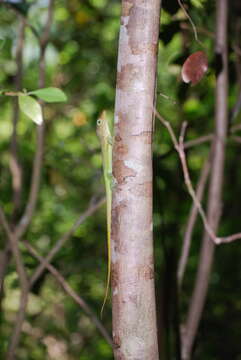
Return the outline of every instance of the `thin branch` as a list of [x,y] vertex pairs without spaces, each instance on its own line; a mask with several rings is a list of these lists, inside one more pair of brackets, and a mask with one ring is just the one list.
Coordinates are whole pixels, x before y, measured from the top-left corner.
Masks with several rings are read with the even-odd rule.
[[205,229],[207,233],[211,239],[215,244],[228,243],[235,240],[241,239],[241,233],[234,234],[224,237],[217,237],[214,232],[207,219],[207,217],[197,196],[195,192],[191,181],[187,164],[186,159],[184,148],[184,132],[186,128],[186,122],[183,123],[181,134],[178,142],[170,123],[161,116],[155,108],[154,112],[156,116],[160,121],[167,129],[169,133],[175,148],[179,156],[182,166],[183,173],[185,182],[188,192],[192,199],[198,211],[203,223]]
[[23,323],[25,319],[28,301],[29,292],[29,288],[28,287],[23,291],[22,291],[20,299],[20,303],[16,319],[14,328],[12,332],[10,340],[9,345],[5,359],[8,360],[15,360],[15,356],[16,352],[20,339]]
[[232,136],[232,138],[235,142],[240,144],[241,142],[241,136]]
[[17,15],[20,15],[23,22],[25,26],[26,26],[31,30],[33,34],[39,42],[39,39],[40,37],[37,31],[33,25],[28,21],[27,17],[26,17],[22,14],[18,13],[17,11],[13,9]]
[[[196,26],[196,29],[199,34],[201,34],[201,33],[211,38],[214,38],[215,36],[214,32],[211,31],[205,28],[198,26]],[[192,31],[193,27],[188,24],[183,22],[181,23],[180,24],[180,28],[183,29],[189,30]],[[176,18],[174,17],[173,17],[174,19]]]
[[56,0],[49,0],[48,10],[47,19],[41,36],[39,40],[40,42],[40,47],[45,50],[45,49],[49,42],[50,32],[52,24],[54,9],[54,1]]
[[46,267],[59,283],[67,294],[75,301],[90,318],[100,332],[106,340],[108,344],[112,347],[113,347],[113,343],[110,336],[107,331],[103,325],[99,320],[90,307],[81,296],[78,295],[70,286],[64,278],[55,267],[50,264],[46,262],[46,259],[39,255],[35,249],[27,242],[23,240],[23,243],[27,249],[28,249],[32,256],[36,258],[44,267]]
[[[184,149],[189,149],[204,143],[211,141],[213,138],[213,134],[209,134],[202,136],[198,138],[184,142]],[[163,159],[167,157],[171,154],[172,154],[175,149],[176,148],[172,148],[165,152],[164,154],[160,155],[159,159]]]
[[17,226],[16,225],[15,233],[18,238],[22,237],[27,228],[31,221],[36,207],[37,199],[39,194],[40,180],[42,169],[43,157],[44,135],[44,124],[37,127],[37,148],[33,164],[33,168],[31,184],[30,191],[26,207],[24,213],[21,218]]
[[[36,206],[39,191],[41,176],[43,160],[44,140],[44,122],[39,126],[37,128],[37,148],[33,164],[33,169],[30,190],[26,208],[22,217],[16,229],[15,233],[19,238],[23,235],[30,223],[34,213]],[[41,88],[45,86],[45,52],[49,41],[50,31],[53,16],[54,0],[49,0],[47,19],[44,27],[42,35],[39,39],[40,52],[39,71],[39,87]]]
[[21,254],[18,247],[18,241],[16,237],[12,233],[7,220],[3,211],[2,207],[0,205],[0,222],[8,237],[10,244],[11,248],[15,261],[20,283],[23,288],[27,287],[28,281],[27,276]]
[[56,254],[63,246],[70,237],[85,220],[94,213],[98,209],[102,206],[105,201],[104,197],[97,202],[93,204],[91,203],[85,212],[79,216],[79,217],[68,231],[60,238],[49,252],[46,257],[45,257],[43,262],[41,262],[35,271],[30,280],[30,284],[33,285],[41,275],[46,267],[47,263],[50,263],[53,258]]
[[237,233],[235,234],[224,237],[218,238],[217,237],[216,242],[217,244],[228,243],[233,242],[233,241],[241,239],[241,233]]
[[239,123],[240,124],[236,124],[231,127],[230,132],[233,133],[237,131],[241,130],[241,124]]
[[14,360],[16,351],[20,338],[21,331],[23,322],[25,317],[27,304],[28,300],[29,287],[29,283],[24,265],[21,254],[18,247],[18,239],[14,233],[12,233],[4,213],[0,205],[0,222],[6,233],[8,237],[15,262],[20,284],[21,292],[20,304],[15,322],[15,325],[11,336],[9,345],[8,350],[6,356],[6,360]]
[[233,45],[233,50],[235,50],[238,55],[241,56],[241,48],[237,45]]
[[[78,305],[82,308],[92,321],[109,344],[113,347],[113,343],[107,331],[89,306],[69,285],[60,273],[47,261],[48,257],[44,258],[38,254],[34,248],[27,242],[23,240],[23,243],[33,256],[39,260],[40,264],[37,270],[41,268],[41,272],[35,272],[36,276],[31,278],[31,281],[27,285],[21,299],[20,306],[15,324],[14,335],[10,344],[6,360],[13,360],[19,340],[23,322],[24,321],[29,291],[44,269],[47,268],[54,276],[61,285],[68,295],[72,297]],[[88,208],[76,221],[68,232],[66,232],[56,244],[50,253],[54,256],[55,254],[83,222],[97,210],[105,201],[104,197],[94,204],[90,204]],[[11,231],[6,218],[1,207],[0,208],[0,222],[2,225],[9,238],[11,239],[15,236]]]
[[[17,271],[18,271],[19,275],[21,290],[20,306],[19,308],[17,317],[9,345],[8,351],[6,356],[6,360],[13,360],[19,343],[22,327],[25,316],[28,299],[29,285],[24,266],[21,258],[21,254],[18,250],[18,242],[20,238],[26,230],[32,219],[36,206],[39,190],[43,158],[44,136],[44,123],[37,127],[37,148],[34,161],[30,190],[27,205],[23,215],[15,229],[14,233],[13,233],[5,227],[11,245],[11,249],[15,258]],[[54,0],[49,0],[47,20],[42,35],[39,40],[40,51],[39,72],[39,86],[44,88],[45,80],[45,52],[49,39],[50,28],[52,20]],[[3,222],[3,226],[5,225],[3,216],[4,216],[2,211],[1,216]]]
[[[227,134],[228,120],[228,106],[227,102],[228,86],[228,53],[227,46],[228,0],[218,0],[216,3],[216,26],[215,49],[216,57],[221,62],[222,66],[217,76],[215,95],[215,137],[213,143],[213,147],[212,170],[210,178],[207,211],[207,219],[214,232],[218,230],[221,214],[222,190],[223,186],[225,159],[225,146]],[[195,281],[194,289],[192,294],[184,329],[182,348],[182,356],[183,360],[190,360],[192,356],[193,343],[197,334],[198,328],[203,310],[207,294],[209,281],[214,257],[215,246],[213,241],[210,241],[210,237],[205,227],[201,248],[197,274]],[[216,238],[216,243],[220,243],[220,238]]]
[[[184,149],[188,149],[201,144],[212,141],[214,137],[214,134],[208,134],[203,136],[202,136],[192,140],[186,141],[184,144]],[[241,130],[241,124],[236,124],[230,127],[230,133],[234,134],[235,132]],[[239,137],[231,136],[231,139],[235,140],[236,142],[240,142],[239,139]],[[231,112],[232,114],[235,110],[235,108],[240,100],[238,98],[237,102]]]
[[[203,136],[202,136],[192,140],[186,141],[184,143],[184,149],[188,149],[204,143],[212,141],[214,137],[214,134],[208,134]],[[231,125],[230,132],[231,134],[235,133],[237,131],[241,130],[241,124],[236,124],[232,126]],[[231,140],[232,139],[237,142],[240,142],[240,137],[238,136],[231,136]],[[231,112],[233,113],[236,104]],[[239,100],[238,98],[237,103]]]
[[[184,149],[189,149],[202,144],[208,142],[212,141],[214,137],[214,134],[210,134],[212,133],[205,135],[204,135],[195,139],[186,141],[184,143]],[[237,131],[241,130],[241,124],[236,124],[232,126],[231,125],[230,132],[231,134],[235,133]],[[176,149],[172,148],[160,156],[160,159],[166,158],[168,156]],[[230,138],[236,142],[239,143],[241,142],[241,137],[237,136],[231,136]]]
[[230,118],[230,122],[233,123],[235,119],[240,112],[241,108],[241,89],[238,96],[238,97],[234,106],[231,113]]
[[[13,198],[13,203],[12,222],[14,223],[16,218],[16,214],[19,208],[21,199],[22,181],[22,170],[21,165],[18,158],[18,147],[17,130],[17,126],[19,118],[19,108],[17,98],[14,98],[13,107],[13,116],[12,120],[13,126],[10,149],[10,159],[9,163],[10,169],[12,176]],[[16,52],[16,58],[17,72],[15,78],[15,92],[19,91],[22,87],[22,76],[23,68],[22,59],[24,43],[25,35],[25,24],[21,21],[19,30],[18,35],[17,47]]]
[[187,149],[204,143],[207,142],[211,141],[213,138],[213,134],[207,134],[209,135],[205,135],[195,139],[187,141],[184,144],[184,149]]
[[239,17],[238,22],[237,20],[235,24],[234,37],[234,43],[233,48],[235,55],[235,64],[237,80],[239,90],[241,90],[241,49],[240,47],[241,43],[240,38],[241,24],[241,20]]
[[193,21],[191,17],[186,10],[184,5],[182,4],[181,0],[177,0],[179,5],[188,19],[193,29],[194,35],[196,41],[203,46],[203,45],[198,38],[198,36],[196,26]]
[[4,249],[0,251],[0,309],[1,307],[1,303],[3,295],[3,287],[6,270],[11,256],[11,248],[8,242]]
[[207,220],[206,217],[205,213],[196,195],[189,175],[184,148],[184,132],[188,123],[184,122],[182,127],[181,134],[179,139],[179,143],[169,122],[164,119],[157,111],[158,110],[154,109],[155,114],[160,121],[167,129],[170,135],[173,142],[175,148],[179,156],[182,166],[182,167],[184,178],[185,183],[190,196],[191,196],[195,205],[198,210],[199,214],[201,217],[206,230],[210,236],[213,241],[216,242],[216,237]]
[[[178,270],[177,275],[179,288],[181,287],[185,271],[190,250],[191,241],[193,230],[196,220],[198,213],[198,209],[194,203],[191,208],[190,213],[187,224],[186,229],[183,240],[183,244],[180,259],[179,258]],[[211,163],[210,161],[211,159],[210,153],[208,157],[208,158],[203,166],[200,177],[197,187],[196,193],[197,199],[201,202],[208,177],[210,169]]]
[[[13,209],[11,219],[11,226],[15,224],[17,212],[19,208],[21,199],[22,179],[22,169],[18,157],[17,125],[19,116],[19,111],[17,99],[14,99],[13,106],[13,116],[12,120],[13,126],[10,148],[10,155],[9,166],[12,177],[13,199]],[[16,57],[17,72],[15,78],[15,91],[18,91],[22,86],[22,56],[24,43],[25,27],[21,21],[19,28],[16,51],[15,57]],[[11,256],[11,247],[8,241],[2,253],[2,257],[0,267],[0,296],[2,295],[4,278],[6,270],[10,260]]]
[[186,158],[184,150],[183,136],[180,136],[179,146],[177,150],[182,164],[183,172],[184,176],[184,180],[190,195],[192,198],[194,203],[198,210],[203,222],[205,228],[211,239],[216,243],[216,237],[214,232],[209,224],[204,211],[199,200],[198,199],[195,193],[190,177],[186,160]]
[[29,23],[28,18],[24,15],[11,6],[9,6],[9,4],[3,2],[6,0],[0,0],[0,3],[3,3],[3,5],[9,8],[15,13],[17,17],[20,17],[24,25],[28,27],[32,32],[36,38],[38,41],[39,39],[39,35],[37,31],[33,25]]

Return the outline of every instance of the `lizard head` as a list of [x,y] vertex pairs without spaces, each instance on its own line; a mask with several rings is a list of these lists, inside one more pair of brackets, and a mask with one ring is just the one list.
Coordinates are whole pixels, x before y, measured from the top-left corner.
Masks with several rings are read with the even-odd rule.
[[101,114],[97,121],[97,127],[96,129],[98,137],[101,138],[105,137],[106,138],[110,136],[110,132],[108,124],[108,121],[106,117],[106,112],[104,109]]

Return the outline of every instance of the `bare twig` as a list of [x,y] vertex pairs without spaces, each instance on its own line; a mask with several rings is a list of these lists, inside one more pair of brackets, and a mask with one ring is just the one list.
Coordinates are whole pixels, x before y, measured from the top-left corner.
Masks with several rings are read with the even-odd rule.
[[26,311],[28,302],[29,289],[27,286],[25,290],[26,291],[22,291],[20,299],[20,303],[15,323],[14,329],[13,329],[9,345],[6,356],[5,360],[15,360],[15,356],[16,352],[19,342],[23,324],[26,315]]
[[[213,147],[212,170],[210,178],[208,202],[207,207],[207,219],[214,232],[217,231],[221,215],[222,187],[224,175],[225,144],[227,135],[228,117],[227,95],[228,93],[228,69],[227,46],[228,0],[220,0],[216,2],[216,29],[215,48],[216,56],[222,65],[221,69],[217,75],[216,92],[215,117],[215,136],[213,142]],[[184,328],[182,347],[182,360],[190,360],[192,357],[192,351],[193,345],[197,332],[204,306],[207,294],[209,281],[214,255],[215,243],[220,243],[221,239],[217,237],[216,242],[210,241],[210,236],[205,227],[205,231],[201,248],[197,274],[195,284],[188,311],[187,317]],[[235,235],[227,238],[236,240],[239,233]]]
[[[213,140],[214,136],[213,134],[208,134],[195,139],[184,142],[184,149],[188,149],[204,143],[207,142],[209,142]],[[233,125],[230,129],[230,133],[234,133],[237,131],[241,130],[241,124],[235,124],[237,125]],[[236,142],[240,143],[240,141],[241,137],[232,135],[230,138]]]
[[182,4],[181,0],[177,0],[179,5],[188,19],[193,29],[195,39],[199,44],[203,45],[198,38],[198,36],[196,26],[193,21],[191,17],[186,10],[184,5]]
[[183,136],[180,136],[179,145],[178,150],[177,148],[182,165],[185,183],[189,192],[189,193],[192,198],[194,203],[198,210],[203,222],[205,228],[211,239],[215,242],[216,242],[216,236],[208,222],[204,211],[199,200],[198,199],[196,195],[190,178],[186,160],[186,158],[184,150]]
[[27,277],[22,258],[21,254],[18,247],[18,242],[16,236],[13,235],[9,226],[6,218],[1,206],[0,207],[0,222],[6,233],[10,242],[11,248],[15,261],[20,283],[23,288],[25,288],[28,283],[28,281]]
[[[33,164],[33,169],[30,190],[27,205],[25,209],[24,213],[16,229],[15,233],[19,238],[23,235],[31,221],[35,210],[39,191],[41,174],[42,170],[43,157],[44,139],[44,121],[41,125],[37,127],[37,148]],[[40,52],[39,71],[39,87],[41,88],[45,86],[45,52],[49,41],[50,31],[53,16],[54,0],[49,0],[47,19],[42,35],[39,39]]]
[[45,49],[49,42],[50,32],[52,24],[54,8],[54,1],[56,0],[49,0],[48,11],[47,18],[43,31],[39,40],[40,44],[40,48],[45,50]]
[[[183,240],[183,244],[180,258],[179,260],[177,276],[178,280],[179,288],[181,287],[188,258],[190,249],[192,233],[193,233],[193,229],[195,224],[198,213],[198,209],[194,203],[191,208],[190,213],[187,224],[186,229]],[[210,170],[210,154],[208,158],[205,162],[202,169],[196,192],[197,199],[198,199],[200,203],[201,201]]]
[[230,122],[232,123],[240,112],[241,108],[241,89],[240,91],[238,97],[234,106],[231,113],[230,118]]
[[213,241],[216,242],[216,237],[207,220],[206,217],[205,213],[196,195],[190,178],[185,156],[184,147],[184,132],[187,125],[185,121],[183,124],[181,134],[179,140],[179,144],[173,130],[169,122],[164,119],[157,111],[156,109],[154,110],[155,114],[161,122],[167,129],[170,135],[173,142],[175,148],[178,153],[182,166],[184,176],[184,180],[188,191],[193,200],[194,203],[201,217],[204,224],[206,230],[210,236]]
[[93,204],[91,203],[85,212],[79,216],[79,217],[75,222],[71,228],[60,238],[49,252],[43,262],[41,262],[35,271],[30,280],[31,285],[33,285],[43,272],[48,262],[49,264],[55,255],[61,248],[70,237],[85,220],[95,212],[98,208],[102,206],[105,201],[104,197],[97,202]]
[[[77,304],[82,308],[96,326],[100,332],[109,344],[113,346],[111,338],[107,331],[89,306],[69,285],[63,277],[48,261],[37,253],[35,249],[27,242],[23,240],[23,243],[33,256],[39,260],[40,264],[37,269],[43,269],[47,268],[54,276],[61,285],[68,295],[72,297]],[[12,341],[8,351],[7,360],[11,359],[12,360],[17,347],[19,336],[21,332],[22,324],[24,320],[28,297],[28,293],[30,289],[41,274],[42,272],[36,273],[37,277],[32,277],[32,281],[27,285],[23,296],[21,296],[21,301],[17,319],[15,325],[15,332],[18,336],[18,338],[14,335],[14,341]],[[58,251],[80,225],[100,207],[105,201],[104,197],[94,204],[90,203],[90,205],[86,211],[81,215],[73,225],[69,231],[58,241],[56,245],[52,250],[52,257]],[[15,237],[13,233],[12,233],[1,207],[0,208],[0,222],[4,228],[9,238]]]
[[[201,33],[211,38],[214,38],[215,36],[214,32],[211,31],[205,28],[198,26],[196,26],[196,29],[199,34],[201,34]],[[188,24],[183,22],[181,23],[180,24],[180,28],[185,29],[192,31],[193,27]]]
[[[32,33],[34,34],[37,39],[39,39],[39,36],[37,31],[32,24],[30,24],[26,16],[25,16],[21,13],[11,6],[11,10],[17,15],[15,16],[21,17],[22,21],[24,25],[31,29]],[[9,4],[8,3],[4,3],[6,1],[4,0],[0,0],[0,4],[1,3],[9,8],[10,8]]]
[[[192,140],[185,141],[184,144],[184,149],[189,149],[202,144],[208,142],[212,141],[214,137],[214,134],[210,133],[211,134],[204,135]],[[231,125],[230,132],[231,134],[235,133],[237,131],[241,130],[241,124],[236,124],[232,126]],[[172,148],[160,156],[161,159],[165,158],[171,154],[175,149],[176,148]],[[235,142],[240,143],[241,141],[241,137],[237,136],[230,136],[230,139],[234,140]]]
[[0,208],[0,221],[8,237],[15,262],[20,284],[21,292],[20,304],[17,315],[14,328],[12,333],[8,349],[6,356],[6,360],[14,360],[15,356],[16,349],[18,345],[20,337],[22,325],[25,317],[26,310],[28,298],[29,288],[29,284],[26,271],[24,265],[21,254],[18,247],[18,239],[14,233],[12,233],[7,221],[7,220],[1,207]]
[[[18,250],[18,242],[19,240],[26,230],[32,219],[36,206],[39,190],[43,157],[44,135],[44,123],[37,127],[37,148],[33,167],[32,178],[28,200],[24,213],[13,233],[5,227],[11,245],[11,249],[15,258],[17,270],[19,274],[21,289],[20,305],[11,338],[10,339],[6,360],[13,360],[15,356],[16,351],[19,341],[26,310],[28,298],[29,286],[24,266],[22,261],[20,252]],[[39,70],[39,86],[43,88],[45,81],[45,52],[49,39],[49,35],[53,12],[54,0],[49,0],[47,20],[44,28],[42,37],[39,38],[40,53]],[[4,217],[3,220],[3,225],[4,227]]]
[[201,144],[207,142],[211,141],[213,138],[213,134],[207,134],[209,135],[205,135],[200,137],[199,138],[187,141],[184,144],[184,149],[187,149]]
[[[195,139],[184,142],[184,149],[189,149],[207,142],[211,141],[213,138],[213,134],[208,134]],[[172,154],[175,149],[176,148],[172,148],[170,149],[159,157],[160,159],[164,159],[165,158],[171,154]]]
[[233,136],[231,137],[235,142],[240,144],[241,142],[241,136]]
[[231,127],[230,132],[233,133],[237,131],[241,130],[241,124],[239,123],[240,124],[236,124]]
[[[13,125],[12,138],[11,136],[10,159],[9,163],[12,176],[13,198],[13,207],[12,220],[14,224],[16,217],[16,213],[18,210],[20,205],[22,185],[22,170],[21,165],[18,158],[18,146],[17,131],[17,127],[19,116],[19,108],[17,98],[14,98],[13,109],[13,117],[12,121]],[[16,52],[16,57],[17,73],[15,79],[15,92],[21,90],[22,86],[22,57],[24,44],[25,32],[25,25],[21,20],[18,36],[18,40]]]
[[[12,249],[8,246],[6,246],[5,249],[0,251],[0,302],[1,304],[1,299],[3,290],[3,285],[6,269],[9,262],[11,250]],[[1,305],[0,306],[1,308]]]
[[235,64],[237,80],[238,88],[240,92],[241,89],[241,46],[240,36],[241,26],[241,22],[240,17],[235,23],[234,37],[234,41],[233,48],[235,55]]
[[[11,222],[14,227],[17,211],[19,209],[21,197],[22,179],[22,169],[18,157],[17,129],[17,125],[19,116],[19,111],[17,99],[14,99],[13,106],[13,128],[11,140],[10,151],[10,156],[9,165],[12,176],[13,200],[13,210],[11,218]],[[16,59],[17,71],[15,79],[15,91],[19,90],[22,86],[22,51],[23,53],[25,26],[21,21],[18,34],[16,53]],[[3,290],[3,285],[5,273],[11,257],[11,247],[8,241],[2,253],[2,257],[0,267],[0,297]]]
[[22,242],[25,246],[34,257],[42,264],[46,267],[59,283],[65,291],[83,310],[90,318],[100,332],[106,340],[109,345],[113,346],[113,344],[110,336],[107,331],[103,325],[99,320],[90,307],[81,296],[78,295],[70,286],[61,274],[51,264],[47,263],[45,259],[37,253],[37,252],[28,242],[24,241]]
[[[32,246],[28,242],[23,241],[23,243],[33,256],[38,259],[43,268],[47,268],[54,276],[69,296],[71,296],[74,300],[84,311],[87,314],[103,336],[110,345],[113,346],[112,340],[107,331],[89,306],[69,285],[60,273],[50,264],[44,258],[40,256]],[[20,308],[18,314],[15,326],[15,335],[12,340],[8,352],[6,359],[14,359],[15,350],[17,346],[19,338],[19,334],[21,333],[22,324],[24,320],[27,303],[28,295],[30,288],[34,283],[33,281],[29,288],[28,284],[26,284],[24,295],[21,298]],[[105,199],[101,199],[100,201],[88,209],[76,222],[68,233],[69,235],[76,230],[79,225],[99,207],[104,203]],[[12,233],[1,207],[0,208],[0,221],[10,239],[14,238],[14,234]]]
[[195,192],[191,181],[187,164],[186,159],[184,148],[184,132],[186,128],[186,122],[183,123],[181,134],[178,142],[173,130],[169,122],[164,119],[158,112],[155,108],[154,112],[156,116],[160,121],[167,129],[173,142],[175,148],[179,156],[182,166],[184,178],[185,183],[190,196],[191,196],[194,203],[196,207],[203,222],[204,227],[211,240],[216,244],[227,243],[241,238],[241,233],[234,234],[224,237],[219,237],[215,235],[215,233],[210,225],[206,215],[198,198]]
[[33,34],[36,38],[38,41],[40,37],[39,36],[38,32],[32,24],[28,21],[27,17],[23,16],[25,15],[20,14],[16,11],[13,9],[17,15],[20,15],[23,22],[25,26],[26,26],[31,30]]

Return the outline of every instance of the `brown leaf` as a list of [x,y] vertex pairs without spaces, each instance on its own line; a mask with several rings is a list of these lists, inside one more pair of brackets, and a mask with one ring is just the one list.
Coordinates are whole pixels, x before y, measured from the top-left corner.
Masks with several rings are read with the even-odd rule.
[[191,82],[192,86],[196,84],[202,79],[208,68],[208,59],[206,54],[202,51],[197,51],[189,56],[184,63],[182,69],[181,75],[184,82],[187,83]]

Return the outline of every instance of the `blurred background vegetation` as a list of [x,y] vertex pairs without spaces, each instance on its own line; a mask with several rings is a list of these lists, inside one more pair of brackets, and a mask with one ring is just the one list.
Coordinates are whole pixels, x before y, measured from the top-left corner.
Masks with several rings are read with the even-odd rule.
[[[95,130],[97,116],[103,109],[107,110],[109,118],[113,118],[120,10],[120,0],[56,0],[50,40],[46,53],[46,86],[60,87],[68,96],[67,104],[46,104],[44,111],[46,123],[46,134],[44,154],[44,164],[36,212],[25,237],[44,257],[63,233],[67,231],[80,214],[87,208],[90,200],[100,198],[104,191],[102,179],[100,149]],[[209,59],[210,66],[207,74],[197,86],[193,87],[182,83],[180,75],[182,63],[189,54],[202,48],[194,39],[192,28],[176,1],[165,0],[162,9],[159,49],[157,94],[157,106],[161,114],[170,121],[177,133],[183,120],[188,120],[187,140],[194,139],[212,132],[214,125],[214,106],[215,72],[214,68],[215,2],[204,0],[186,1],[189,10]],[[19,360],[40,360],[44,359],[73,360],[113,359],[111,349],[82,310],[67,295],[46,270],[32,290],[20,345],[17,354]],[[156,263],[155,267],[158,307],[164,306],[165,340],[166,351],[173,359],[173,324],[175,312],[173,284],[184,231],[192,202],[185,187],[179,161],[166,130],[156,121],[153,147],[154,153],[154,234]],[[241,360],[240,336],[241,332],[241,278],[240,263],[241,253],[240,240],[231,244],[218,247],[210,285],[209,294],[196,344],[196,359],[215,360]],[[106,242],[105,207],[103,206],[82,224],[53,260],[53,264],[71,285],[99,315],[104,293],[107,266]],[[240,144],[230,136],[228,140],[224,191],[223,214],[219,233],[223,235],[240,231],[240,201],[241,195]],[[17,71],[16,58],[16,46],[19,30],[20,19],[12,9],[0,4],[0,34],[3,39],[0,60],[0,79],[1,89],[14,90],[14,79]],[[10,218],[13,208],[11,174],[9,168],[9,151],[12,132],[13,100],[8,97],[0,96],[0,181],[1,203],[6,215]],[[6,275],[1,310],[0,358],[3,359],[17,310],[20,290],[14,263],[10,263]],[[230,3],[230,28],[229,51],[230,79],[229,100],[230,112],[236,101],[241,87],[241,50],[237,27],[241,20],[241,7],[238,0]],[[35,125],[22,114],[18,125],[19,155],[23,171],[24,184],[21,201],[21,212],[26,204],[36,144]],[[38,88],[39,47],[31,30],[27,26],[23,57],[23,87],[30,91]],[[202,225],[199,219],[194,233],[190,257],[180,300],[180,318],[184,320],[192,290],[202,234]],[[197,183],[201,169],[211,146],[207,142],[187,150],[188,161],[193,183]],[[40,32],[46,18],[47,0],[28,1],[27,19]],[[25,264],[30,275],[38,262],[22,247]],[[109,300],[105,310],[103,323],[111,333],[111,309]],[[4,248],[7,239],[2,231],[0,237],[0,249]],[[237,115],[235,122],[240,122],[241,117]]]

